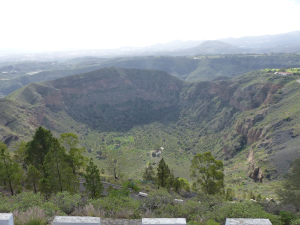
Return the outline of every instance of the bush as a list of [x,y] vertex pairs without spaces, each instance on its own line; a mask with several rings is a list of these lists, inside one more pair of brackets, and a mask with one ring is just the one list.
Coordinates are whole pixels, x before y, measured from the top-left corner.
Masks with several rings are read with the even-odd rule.
[[296,217],[292,212],[286,211],[288,212],[284,211],[281,211],[280,214],[280,219],[283,225],[289,225],[293,222],[291,221],[297,218]]
[[221,224],[215,221],[210,219],[210,221],[209,219],[206,223],[206,225],[219,225]]
[[36,207],[33,207],[24,212],[21,212],[17,210],[13,212],[14,218],[14,225],[45,225],[47,224],[47,220],[45,215],[44,210],[41,209]]
[[126,181],[126,182],[122,184],[122,187],[126,189],[131,188],[134,192],[138,193],[140,190],[140,188],[131,181]]
[[75,208],[79,206],[81,202],[81,196],[77,194],[71,194],[68,192],[59,192],[51,198],[50,202],[59,207],[59,209],[68,215],[74,212]]
[[168,190],[162,189],[158,189],[160,190],[156,190],[150,193],[148,197],[142,200],[141,205],[141,207],[144,212],[148,211],[152,211],[156,209],[160,208],[165,205],[169,205],[173,203],[173,199],[174,199],[178,198],[171,195],[171,194],[166,191]]
[[52,217],[56,215],[60,215],[61,216],[66,215],[65,213],[61,211],[59,207],[52,202],[46,202],[44,203],[39,207],[44,210],[45,215],[48,217]]
[[207,204],[211,207],[216,207],[214,206],[222,205],[224,201],[224,196],[220,194],[212,195],[207,194],[200,192],[199,192],[197,196],[197,200],[203,204]]
[[205,215],[206,218],[212,219],[224,225],[226,218],[269,218],[273,225],[280,224],[281,224],[279,216],[273,215],[268,213],[264,211],[263,207],[257,204],[258,203],[246,202],[242,202],[238,203],[226,203],[222,205],[216,207],[210,212]]
[[30,208],[33,207],[38,207],[42,205],[44,201],[44,197],[39,193],[35,194],[32,192],[22,192],[22,193],[15,196],[7,197],[0,197],[0,212],[10,212],[16,210],[21,211],[25,211]]
[[300,219],[296,219],[292,221],[291,225],[300,225]]
[[134,200],[130,197],[124,196],[115,197],[114,195],[113,197],[109,196],[111,197],[106,197],[88,201],[93,205],[93,206],[96,211],[104,213],[106,218],[107,217],[120,218],[129,219],[133,217],[138,217],[139,206],[140,206],[138,201]]
[[194,200],[189,200],[189,201],[182,203],[177,203],[165,205],[161,206],[163,207],[158,208],[154,211],[155,215],[160,217],[164,216],[164,214],[169,216],[170,217],[174,217],[185,218],[189,221],[200,220],[206,212],[207,213],[210,209],[210,208],[208,204],[204,203],[204,204]]
[[75,210],[72,214],[72,216],[81,216],[98,217],[105,217],[105,211],[101,210],[100,208],[96,209],[90,202],[89,204],[82,207],[76,208]]

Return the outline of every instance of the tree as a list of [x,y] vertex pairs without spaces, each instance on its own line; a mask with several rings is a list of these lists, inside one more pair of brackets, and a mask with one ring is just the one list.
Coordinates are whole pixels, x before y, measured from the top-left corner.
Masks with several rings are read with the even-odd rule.
[[77,191],[79,186],[77,177],[74,174],[72,169],[67,162],[67,156],[64,147],[60,146],[58,140],[54,138],[51,147],[44,160],[44,168],[45,172],[44,176],[48,179],[52,192],[58,192],[68,191],[72,193]]
[[148,165],[145,169],[145,170],[142,176],[144,180],[149,181],[154,181],[155,179],[155,173],[152,166],[150,165]]
[[34,193],[37,193],[37,189],[39,182],[39,181],[42,177],[40,173],[35,167],[31,165],[31,167],[30,165],[26,174],[26,183],[27,181],[26,187],[29,188],[33,188]]
[[77,135],[73,133],[64,133],[60,135],[59,141],[62,146],[67,150],[67,153],[71,148],[75,148],[77,147],[79,143]]
[[181,188],[181,184],[178,177],[176,177],[174,181],[173,187],[175,192],[178,193],[179,193],[182,187]]
[[124,170],[126,163],[125,158],[121,155],[120,155],[115,151],[109,151],[107,155],[107,171],[116,179],[117,179],[122,176],[122,174]]
[[67,153],[67,161],[70,166],[71,167],[74,174],[78,174],[80,169],[84,167],[85,166],[86,158],[82,155],[85,150],[84,148],[78,148],[78,144],[79,144],[78,138],[75,134],[71,133],[63,133],[65,134],[61,134],[61,139],[60,137],[59,141],[64,148],[66,149]]
[[185,191],[190,192],[190,185],[188,181],[184,178],[178,178],[178,179],[180,183],[180,187],[185,190]]
[[95,199],[100,197],[103,191],[103,185],[101,182],[99,169],[97,167],[94,163],[92,158],[91,158],[87,166],[86,170],[86,174],[84,175],[85,181],[84,185],[89,194],[90,197]]
[[26,145],[27,143],[23,141],[22,142],[15,144],[14,149],[15,147],[15,150],[13,156],[13,161],[19,164],[23,169],[27,170],[27,166],[25,162],[26,160]]
[[287,178],[283,185],[282,189],[277,191],[280,201],[284,204],[292,204],[296,209],[298,212],[300,209],[300,158],[297,159],[292,162],[291,167],[291,171],[287,176]]
[[13,195],[15,194],[15,188],[19,186],[21,181],[22,175],[22,171],[19,165],[12,160],[9,153],[7,151],[7,146],[2,142],[0,142],[0,181],[5,185],[3,186],[8,186],[12,196]]
[[157,170],[157,182],[161,187],[165,187],[166,186],[168,182],[168,178],[170,177],[170,170],[168,166],[165,162],[163,158],[162,158],[159,163]]
[[224,187],[224,183],[223,162],[221,161],[215,160],[215,158],[211,155],[210,151],[203,154],[203,155],[199,153],[200,154],[195,155],[192,161],[191,170],[191,177],[197,178],[196,179],[195,185],[200,184],[202,191],[205,193],[212,195],[216,194],[222,191]]
[[44,170],[43,169],[44,159],[47,154],[49,151],[54,140],[54,138],[52,135],[51,131],[46,129],[42,127],[38,127],[36,131],[32,141],[28,142],[26,148],[27,146],[26,153],[26,158],[27,162],[28,162],[34,166],[40,171]]

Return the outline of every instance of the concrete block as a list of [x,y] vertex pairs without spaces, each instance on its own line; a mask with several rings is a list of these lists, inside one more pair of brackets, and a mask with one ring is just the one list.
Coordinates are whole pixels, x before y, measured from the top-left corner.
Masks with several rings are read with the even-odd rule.
[[226,221],[225,225],[272,225],[272,224],[269,219],[260,219],[244,218],[227,218]]
[[183,204],[183,200],[181,199],[174,199],[173,203],[174,202],[175,203],[179,203]]
[[147,193],[139,192],[139,196],[144,197],[148,197],[148,194]]
[[86,217],[68,216],[57,216],[54,218],[53,225],[89,225],[100,225],[100,218],[98,217]]
[[13,214],[11,213],[0,213],[0,225],[14,225],[13,218]]
[[142,225],[186,225],[186,219],[184,218],[142,218]]

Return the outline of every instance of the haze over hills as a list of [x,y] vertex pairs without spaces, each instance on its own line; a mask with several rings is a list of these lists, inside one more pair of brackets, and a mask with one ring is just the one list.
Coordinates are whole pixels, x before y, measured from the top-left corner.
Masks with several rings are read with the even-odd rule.
[[187,83],[162,71],[112,68],[105,68],[98,70],[42,83],[33,83],[11,94],[0,101],[1,121],[0,119],[1,140],[10,145],[16,141],[28,140],[39,125],[43,126],[55,133],[73,132],[79,135],[82,143],[88,150],[88,156],[98,158],[98,165],[105,165],[105,151],[102,146],[113,151],[118,151],[129,160],[128,173],[139,178],[141,169],[149,162],[156,163],[159,158],[151,156],[151,152],[158,146],[165,147],[162,155],[172,166],[176,175],[187,176],[189,163],[194,154],[211,150],[215,156],[225,161],[228,181],[233,179],[236,170],[243,171],[242,180],[251,175],[253,180],[271,180],[280,176],[288,171],[290,162],[296,157],[300,157],[298,148],[300,141],[299,131],[300,123],[300,108],[296,102],[299,97],[299,76],[284,76],[264,71],[256,71],[239,77],[192,83]]
[[[42,62],[32,61],[12,62],[8,62],[0,64],[0,95],[5,96],[22,87],[32,82],[39,82],[56,79],[62,77],[91,71],[106,67],[113,67],[162,70],[185,81],[209,81],[221,76],[231,77],[243,74],[254,70],[266,68],[300,67],[300,54],[276,54],[264,55],[230,54],[228,55],[209,55],[187,56],[174,57],[168,56],[129,57],[104,58],[90,57],[69,59],[71,60]],[[203,43],[205,47],[210,43]]]
[[[243,53],[294,53],[300,51],[300,31],[293,31],[293,32],[271,35],[252,36],[236,38],[225,38],[214,40],[196,40],[184,41],[178,40],[169,42],[164,44],[160,43],[154,45],[142,47],[133,47],[129,46],[115,49],[77,49],[65,51],[39,52],[30,51],[26,53],[24,50],[18,53],[17,49],[12,52],[12,50],[4,49],[0,50],[0,61],[17,60],[25,59],[30,60],[47,60],[62,59],[86,56],[111,57],[138,56],[161,55],[166,55],[177,56],[199,54],[220,54]],[[210,44],[209,48],[200,45],[206,42],[205,45]]]

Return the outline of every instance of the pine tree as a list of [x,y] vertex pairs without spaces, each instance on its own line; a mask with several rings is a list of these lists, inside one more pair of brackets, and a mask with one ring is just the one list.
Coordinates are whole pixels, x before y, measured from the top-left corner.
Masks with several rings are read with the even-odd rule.
[[293,205],[298,212],[300,209],[300,158],[296,159],[295,159],[291,165],[291,170],[287,177],[286,181],[283,184],[283,188],[277,191],[278,196],[279,194],[280,201],[284,204]]
[[149,181],[154,181],[155,179],[155,174],[152,166],[150,165],[148,165],[145,170],[142,176],[144,180]]
[[44,160],[44,167],[45,173],[44,175],[47,179],[50,185],[52,192],[56,193],[57,192],[69,191],[70,192],[76,192],[79,186],[78,179],[74,174],[72,169],[67,162],[67,156],[65,150],[59,143],[57,139],[53,139],[51,147]]
[[31,165],[31,167],[30,165],[26,174],[26,187],[29,188],[33,188],[34,193],[37,193],[37,189],[38,187],[39,181],[42,177],[40,173],[35,167]]
[[4,185],[8,187],[12,195],[16,194],[15,193],[15,188],[19,186],[21,181],[22,175],[22,171],[19,165],[12,160],[9,153],[7,151],[7,147],[4,143],[0,142],[0,180]]
[[71,133],[63,133],[65,134],[61,134],[61,139],[60,137],[59,141],[64,148],[66,149],[67,153],[67,161],[70,167],[71,167],[74,174],[78,174],[80,169],[84,167],[86,162],[86,158],[81,154],[86,150],[83,148],[79,148],[78,145],[79,143],[78,138],[75,134]]
[[163,158],[162,158],[159,163],[157,170],[157,180],[158,184],[162,187],[165,187],[166,186],[168,182],[168,178],[170,177],[170,170],[168,166],[165,162]]
[[54,138],[52,135],[51,131],[44,128],[43,127],[39,127],[36,131],[34,137],[33,135],[33,140],[27,143],[26,156],[26,161],[30,164],[36,167],[39,171],[43,171],[43,166],[45,157],[49,151],[53,142]]
[[100,178],[100,174],[99,170],[95,164],[94,163],[92,158],[91,158],[88,164],[86,169],[86,173],[84,176],[85,180],[85,184],[84,185],[86,189],[89,193],[90,198],[99,198],[101,195],[103,191],[103,185],[101,182]]

